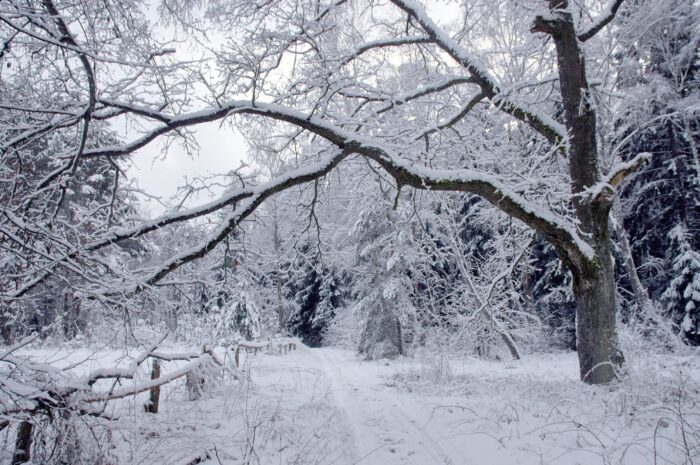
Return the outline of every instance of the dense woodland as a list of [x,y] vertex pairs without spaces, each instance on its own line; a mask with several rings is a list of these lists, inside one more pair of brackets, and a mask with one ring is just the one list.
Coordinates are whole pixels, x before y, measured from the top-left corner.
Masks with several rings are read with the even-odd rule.
[[[631,361],[640,354],[691,355],[700,342],[700,5],[690,0],[469,0],[438,2],[406,0],[159,0],[0,0],[0,320],[3,342],[0,421],[13,446],[22,447],[22,431],[54,427],[58,438],[77,428],[68,417],[101,417],[76,398],[100,379],[130,378],[125,372],[95,373],[80,386],[52,373],[50,366],[14,353],[27,347],[150,348],[150,356],[165,337],[172,343],[205,348],[294,336],[306,346],[348,348],[366,360],[416,356],[425,350],[505,363],[535,354],[577,351],[581,384],[623,384]],[[175,149],[200,157],[196,128],[209,123],[244,136],[244,162],[239,169],[190,179],[152,215],[145,206],[154,199],[135,182],[130,170],[134,157],[167,157]],[[53,454],[44,463],[98,463],[68,455]],[[697,463],[700,448],[686,445],[687,464]],[[14,455],[11,463],[25,463],[32,458]]]

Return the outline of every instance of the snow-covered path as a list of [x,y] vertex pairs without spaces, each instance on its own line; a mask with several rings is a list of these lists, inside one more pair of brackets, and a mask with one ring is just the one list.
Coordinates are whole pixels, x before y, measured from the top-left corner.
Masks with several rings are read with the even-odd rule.
[[451,465],[470,463],[450,439],[445,436],[446,431],[438,431],[436,422],[426,422],[425,406],[418,403],[408,395],[397,393],[384,384],[372,364],[360,362],[352,353],[335,349],[311,349],[310,354],[318,359],[318,367],[327,379],[334,400],[341,413],[347,437],[347,451],[346,458],[348,464],[374,465],[401,464],[412,465],[442,464]]
[[435,406],[421,401],[422,397],[394,389],[386,384],[386,376],[394,371],[394,366],[380,362],[366,362],[358,359],[354,352],[331,348],[305,349],[283,356],[253,356],[250,360],[254,383],[265,391],[278,393],[289,401],[298,403],[307,402],[310,391],[323,393],[326,402],[335,413],[333,421],[333,433],[338,435],[338,446],[331,463],[335,465],[468,465],[475,462],[469,458],[474,454],[465,443],[465,436],[454,436],[455,431],[449,420],[435,413]]

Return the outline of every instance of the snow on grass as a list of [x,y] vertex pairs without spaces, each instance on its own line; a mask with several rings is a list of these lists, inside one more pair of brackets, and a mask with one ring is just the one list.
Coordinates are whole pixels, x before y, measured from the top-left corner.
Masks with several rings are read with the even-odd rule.
[[274,463],[308,465],[333,463],[341,446],[335,428],[336,409],[328,402],[328,391],[317,383],[318,372],[295,360],[304,360],[304,352],[284,356],[260,354],[243,357],[243,371],[248,377],[242,382],[219,384],[200,401],[193,402],[185,401],[182,389],[171,390],[165,401],[165,408],[156,415],[141,415],[127,417],[124,430],[125,443],[121,448],[121,463],[185,464],[194,455],[201,457],[201,464],[270,464]]
[[[612,386],[588,386],[579,381],[576,353],[527,355],[520,361],[487,361],[461,356],[423,354],[391,361],[362,361],[351,351],[335,349],[301,349],[287,354],[241,354],[243,380],[222,376],[220,370],[210,372],[203,398],[188,402],[184,379],[163,387],[159,414],[144,413],[147,393],[109,403],[106,412],[116,418],[112,421],[85,418],[73,424],[81,433],[81,461],[73,459],[63,463],[211,465],[272,464],[322,465],[593,464],[685,464],[700,463],[700,362],[696,357],[632,355],[622,381]],[[112,350],[73,350],[44,348],[23,351],[37,362],[50,362],[70,368],[77,378],[99,368],[127,367],[138,352],[128,354]],[[7,463],[13,446],[12,428],[6,428],[1,463]],[[164,375],[184,365],[187,361],[161,362]],[[124,380],[124,384],[144,382],[150,374],[145,365],[133,380]],[[189,352],[193,347],[160,347],[159,352]],[[48,449],[51,442],[38,439],[38,447]]]
[[[73,448],[62,462],[51,456],[50,444],[58,441],[49,430],[35,439],[34,460],[45,463],[97,464],[160,464],[187,465],[191,463],[214,464],[270,464],[275,463],[309,465],[332,463],[342,445],[334,431],[337,409],[329,403],[327,386],[316,382],[320,372],[306,368],[305,352],[301,350],[290,355],[241,354],[244,379],[240,380],[222,376],[221,370],[210,366],[203,398],[189,402],[184,377],[162,387],[159,413],[145,413],[143,406],[149,397],[147,392],[131,397],[109,402],[105,411],[113,420],[82,417],[74,422],[80,433],[80,448]],[[68,369],[70,376],[78,380],[90,372],[128,367],[139,351],[127,354],[122,351],[54,348],[38,348],[23,351],[20,355]],[[9,463],[14,444],[14,428],[7,428],[3,433],[4,442],[0,463]],[[145,362],[134,378],[120,381],[123,390],[150,378],[150,367]],[[161,361],[162,377],[185,365],[188,361]],[[158,349],[163,353],[189,353],[193,348],[171,346]],[[95,391],[104,391],[112,387],[111,380],[99,380],[95,386]],[[222,360],[225,356],[223,349],[217,349],[217,354]],[[234,363],[230,353],[225,363]],[[302,362],[293,363],[296,356]]]
[[454,438],[461,437],[469,446],[476,463],[561,464],[684,464],[697,463],[700,452],[700,361],[692,358],[648,356],[628,361],[628,371],[619,383],[611,386],[588,386],[578,381],[578,364],[575,353],[531,355],[518,362],[490,362],[466,358],[433,357],[400,362],[396,372],[388,377],[388,383],[399,390],[416,392],[433,410],[430,421],[439,423]]

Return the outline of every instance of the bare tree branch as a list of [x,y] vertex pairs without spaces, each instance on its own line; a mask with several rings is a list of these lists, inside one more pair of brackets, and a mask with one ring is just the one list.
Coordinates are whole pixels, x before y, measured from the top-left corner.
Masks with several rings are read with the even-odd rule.
[[534,108],[530,108],[502,94],[499,86],[478,58],[470,55],[454,40],[441,30],[427,15],[422,6],[412,0],[390,0],[399,8],[415,19],[440,48],[466,69],[474,78],[484,94],[495,106],[519,120],[526,123],[553,144],[557,145],[566,139],[567,131],[563,126],[548,116],[541,113]]
[[[380,141],[335,127],[329,123],[279,106],[259,103],[254,106],[237,101],[227,106],[227,112],[261,115],[292,124],[323,137],[344,150],[334,157],[311,167],[302,169],[252,189],[244,202],[231,214],[208,240],[191,250],[182,253],[172,258],[143,282],[153,284],[184,263],[200,257],[215,246],[259,205],[268,197],[289,187],[307,182],[324,176],[350,153],[357,153],[377,162],[399,182],[420,189],[469,192],[480,196],[501,210],[542,233],[566,259],[578,262],[592,257],[593,253],[587,243],[579,237],[571,223],[550,211],[527,200],[488,175],[471,170],[432,170],[413,166],[394,154]],[[195,118],[205,118],[204,114],[199,113]],[[194,119],[191,117],[183,117],[181,121]]]
[[583,32],[578,34],[578,38],[581,42],[585,42],[593,37],[601,30],[611,22],[615,17],[624,0],[612,0],[604,9],[600,16],[595,19],[590,27]]
[[445,129],[450,128],[463,119],[471,112],[473,108],[483,100],[485,96],[483,93],[479,93],[471,99],[457,112],[445,121],[425,131],[419,135],[415,136],[414,140],[418,140],[426,136],[428,136]]
[[363,54],[376,49],[393,47],[406,45],[425,44],[434,43],[433,39],[423,36],[405,36],[394,38],[384,39],[365,43],[358,47],[355,51],[340,62],[340,66],[344,66],[356,59]]
[[[167,225],[198,217],[219,210],[229,204],[240,203],[234,212],[229,213],[223,222],[208,239],[191,249],[173,256],[141,281],[144,285],[153,285],[182,265],[203,256],[217,245],[261,204],[268,198],[278,192],[323,177],[349,155],[356,153],[376,161],[400,183],[420,189],[469,192],[481,196],[499,209],[539,231],[552,242],[565,259],[579,261],[593,255],[588,244],[579,237],[572,224],[547,209],[533,204],[491,177],[471,170],[454,170],[450,171],[432,170],[412,166],[393,153],[380,141],[340,128],[320,119],[277,105],[239,101],[234,101],[220,107],[179,116],[170,116],[157,111],[138,108],[140,114],[145,112],[167,123],[134,142],[122,146],[88,150],[83,156],[111,156],[128,154],[142,147],[160,135],[179,128],[217,120],[233,114],[247,114],[261,116],[288,123],[322,137],[340,149],[334,156],[310,166],[298,169],[262,185],[234,191],[216,201],[180,214],[170,214],[136,227],[118,230],[87,246],[88,250],[96,250],[114,242],[141,235]],[[114,106],[126,109],[130,105],[115,102]],[[118,292],[138,290],[138,286],[131,286]]]

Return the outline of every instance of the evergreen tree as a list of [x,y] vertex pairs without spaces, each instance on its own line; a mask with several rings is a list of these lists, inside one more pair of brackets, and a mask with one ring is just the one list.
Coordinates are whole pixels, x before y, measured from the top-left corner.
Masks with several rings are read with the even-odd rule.
[[304,343],[311,347],[318,347],[322,345],[325,333],[336,312],[344,303],[340,274],[334,267],[322,264],[318,256],[309,258],[303,253],[309,253],[311,248],[307,242],[301,249],[299,255],[291,267],[286,284],[286,295],[288,300],[292,302],[292,308],[286,325],[290,333],[301,338]]
[[672,267],[674,275],[661,297],[667,308],[673,309],[674,322],[678,324],[686,339],[695,345],[700,345],[700,253],[692,248],[687,232],[680,225],[673,228],[669,234],[672,246],[669,250],[672,261]]
[[[700,116],[696,109],[700,91],[700,64],[698,57],[700,42],[696,32],[700,22],[700,7],[689,2],[674,1],[668,2],[653,2],[629,17],[623,28],[623,34],[632,34],[639,39],[621,55],[620,74],[622,82],[634,97],[626,100],[619,111],[620,151],[623,160],[629,160],[641,152],[653,153],[650,162],[625,184],[621,192],[621,213],[632,247],[632,252],[640,278],[653,300],[661,302],[668,316],[676,323],[682,323],[690,342],[699,343],[697,337],[693,336],[696,326],[696,317],[693,312],[693,290],[684,298],[686,286],[699,280],[692,258],[700,249],[700,168],[698,154],[700,143]],[[661,8],[673,12],[660,21],[655,13]],[[647,24],[643,34],[639,35],[640,24]]]

